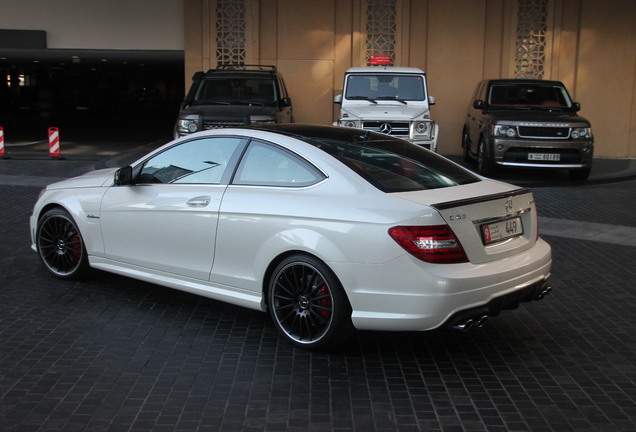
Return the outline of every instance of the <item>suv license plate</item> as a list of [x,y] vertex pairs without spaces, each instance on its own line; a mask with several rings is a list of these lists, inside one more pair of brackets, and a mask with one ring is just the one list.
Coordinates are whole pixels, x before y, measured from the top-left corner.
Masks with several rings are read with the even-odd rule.
[[517,217],[503,220],[488,224],[481,225],[482,239],[485,246],[493,243],[502,241],[512,237],[521,236],[523,232],[522,222],[520,217]]
[[529,153],[528,156],[528,160],[541,161],[560,161],[560,154],[556,153]]

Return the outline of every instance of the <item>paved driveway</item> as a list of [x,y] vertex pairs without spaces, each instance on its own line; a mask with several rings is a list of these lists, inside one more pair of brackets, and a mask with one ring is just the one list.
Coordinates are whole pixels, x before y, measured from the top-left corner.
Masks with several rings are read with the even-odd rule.
[[[8,174],[0,185],[2,241],[0,247],[0,431],[190,431],[420,431],[636,431],[636,289],[636,194],[636,181],[591,185],[563,185],[534,189],[545,239],[552,245],[554,254],[553,283],[555,289],[545,300],[525,305],[489,320],[485,327],[465,334],[443,331],[420,333],[361,332],[345,348],[331,353],[305,352],[282,342],[265,314],[101,272],[82,282],[64,282],[49,277],[29,247],[28,217],[39,190],[35,176],[25,183]],[[619,236],[603,236],[604,229],[619,229]],[[589,239],[591,228],[601,230]]]

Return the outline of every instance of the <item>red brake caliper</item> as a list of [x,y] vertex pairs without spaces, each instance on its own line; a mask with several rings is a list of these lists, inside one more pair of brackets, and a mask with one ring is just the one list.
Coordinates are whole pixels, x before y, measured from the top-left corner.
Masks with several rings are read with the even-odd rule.
[[[329,296],[329,290],[327,286],[323,284],[323,286],[319,288],[319,295],[322,296],[326,296],[324,299],[320,300],[320,304],[326,308],[331,308],[331,300]],[[325,319],[329,319],[331,312],[330,310],[325,309],[319,311],[320,315]]]
[[[79,259],[81,255],[80,251],[78,249],[75,245],[70,249],[70,253],[75,257],[73,258]],[[78,234],[76,234],[71,237],[72,242],[76,244],[79,244],[80,238]]]

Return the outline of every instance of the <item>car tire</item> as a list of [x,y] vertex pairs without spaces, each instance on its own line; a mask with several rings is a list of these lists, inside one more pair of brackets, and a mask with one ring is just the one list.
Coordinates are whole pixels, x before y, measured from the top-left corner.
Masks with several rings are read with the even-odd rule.
[[575,180],[585,180],[589,178],[591,171],[591,167],[586,167],[586,168],[571,170],[569,171],[569,175],[570,179]]
[[488,155],[486,151],[486,144],[483,138],[480,138],[478,143],[477,160],[477,171],[482,175],[488,177],[493,176],[496,172],[496,167],[492,161],[490,161]]
[[470,162],[474,160],[470,153],[470,139],[466,129],[466,127],[464,127],[462,134],[462,145],[464,161],[466,162]]
[[285,259],[276,266],[269,281],[268,294],[269,311],[275,325],[283,337],[292,344],[306,349],[323,349],[337,346],[353,335],[354,329],[351,320],[351,307],[342,286],[335,275],[323,262],[309,255],[293,255]]
[[61,208],[53,208],[43,214],[38,223],[35,238],[38,254],[47,269],[53,276],[63,279],[75,279],[85,274],[89,270],[88,258],[83,238],[76,223],[68,212]]

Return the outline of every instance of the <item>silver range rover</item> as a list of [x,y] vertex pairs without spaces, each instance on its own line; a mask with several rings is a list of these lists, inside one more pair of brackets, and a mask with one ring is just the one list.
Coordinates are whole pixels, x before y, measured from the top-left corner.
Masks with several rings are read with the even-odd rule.
[[478,84],[468,108],[462,135],[462,144],[465,160],[477,160],[478,171],[485,176],[495,175],[498,166],[529,167],[568,170],[571,179],[584,180],[591,172],[594,148],[590,122],[576,113],[580,110],[580,104],[572,101],[563,83],[556,81],[512,79],[508,80],[484,80]]

